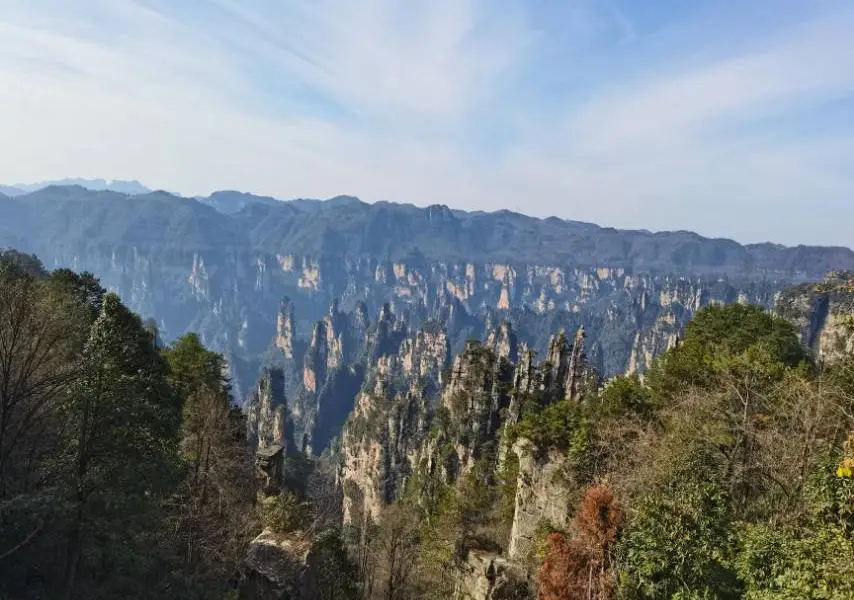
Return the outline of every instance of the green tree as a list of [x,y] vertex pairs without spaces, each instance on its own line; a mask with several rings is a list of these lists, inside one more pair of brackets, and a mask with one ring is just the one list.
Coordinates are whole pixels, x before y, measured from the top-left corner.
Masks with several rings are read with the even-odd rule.
[[739,533],[740,550],[736,562],[738,573],[744,581],[746,587],[744,596],[745,600],[846,600],[854,597],[854,580],[850,575],[851,559],[854,554],[854,539],[839,528],[826,524],[813,528],[787,528],[783,529],[757,524],[745,525]]
[[196,334],[190,333],[180,338],[164,350],[163,354],[170,367],[169,381],[183,400],[183,409],[181,423],[182,451],[187,461],[192,465],[194,485],[199,487],[198,494],[204,494],[206,490],[206,474],[211,470],[211,453],[229,417],[229,384],[226,375],[225,361],[222,356],[205,348]]
[[20,252],[12,249],[0,249],[0,275],[5,275],[25,276],[36,279],[44,278],[47,274],[43,264],[37,256]]
[[106,292],[98,280],[93,274],[86,272],[79,274],[69,269],[57,269],[50,274],[48,280],[51,286],[74,299],[80,305],[88,309],[90,318],[89,324],[97,317],[100,312],[104,296]]
[[100,314],[93,325],[83,355],[82,375],[70,388],[60,411],[68,426],[63,451],[59,458],[64,467],[68,525],[62,594],[63,598],[137,597],[145,592],[139,589],[138,576],[152,564],[144,559],[146,534],[154,529],[161,501],[174,487],[178,473],[178,437],[181,407],[167,380],[168,366],[156,349],[151,335],[143,329],[140,319],[126,308],[115,294],[107,294],[103,300]]
[[50,421],[58,399],[79,371],[78,355],[89,325],[75,300],[20,269],[12,268],[0,272],[0,499],[7,499],[16,493],[28,490],[33,484],[32,477],[37,476],[35,462],[46,450],[45,443],[49,443],[55,432]]
[[348,555],[340,531],[335,528],[329,528],[319,533],[313,543],[312,552],[316,560],[318,596],[319,600],[355,600],[359,595],[357,584],[357,568]]
[[649,389],[643,385],[637,375],[619,376],[606,385],[594,401],[596,416],[600,417],[607,416],[618,416],[628,413],[634,413],[644,415],[650,412],[651,405],[651,394]]
[[739,552],[734,564],[745,583],[745,598],[749,600],[841,600],[854,597],[854,579],[850,576],[851,560],[854,555],[854,478],[846,467],[854,464],[854,434],[844,445],[836,448],[811,478],[808,490],[810,501],[810,514],[801,520],[778,527],[763,523],[744,523],[738,531]]
[[[172,541],[184,575],[192,581],[196,592],[204,596],[224,592],[231,575],[238,570],[249,541],[260,525],[252,506],[255,497],[250,452],[245,435],[246,427],[240,411],[230,406],[230,385],[226,375],[225,359],[219,354],[206,349],[197,335],[191,333],[180,338],[161,351],[169,366],[168,379],[182,406],[180,445],[184,476],[176,492],[170,496],[163,529],[164,537]],[[262,503],[259,508],[264,510],[267,504]]]
[[728,565],[732,554],[732,533],[725,492],[713,484],[700,484],[685,480],[678,480],[641,500],[636,509],[636,515],[619,545],[619,561],[622,573],[621,582],[621,593],[624,598],[647,599],[671,598],[682,600],[739,598],[739,581]]
[[787,321],[769,314],[759,307],[737,303],[725,306],[712,305],[700,310],[686,328],[684,338],[678,347],[659,357],[647,374],[647,382],[657,401],[668,401],[678,396],[687,387],[712,387],[716,385],[720,373],[728,368],[734,358],[749,354],[754,360],[761,356],[770,371],[775,366],[792,367],[808,360],[808,354],[800,343],[794,327]]

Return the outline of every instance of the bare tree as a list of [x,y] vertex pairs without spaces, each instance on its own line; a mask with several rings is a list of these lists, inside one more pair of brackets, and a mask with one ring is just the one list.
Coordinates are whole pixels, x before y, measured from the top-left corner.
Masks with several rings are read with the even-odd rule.
[[382,600],[400,600],[405,598],[410,584],[417,569],[416,563],[419,552],[419,540],[417,522],[412,509],[400,504],[390,505],[384,512],[372,545],[380,571],[380,592]]
[[38,459],[39,446],[44,440],[50,408],[77,372],[78,361],[73,358],[76,340],[75,308],[67,298],[62,299],[53,294],[45,283],[28,276],[5,273],[0,276],[0,498],[7,498],[17,484],[21,491],[28,488],[34,475],[33,462]]

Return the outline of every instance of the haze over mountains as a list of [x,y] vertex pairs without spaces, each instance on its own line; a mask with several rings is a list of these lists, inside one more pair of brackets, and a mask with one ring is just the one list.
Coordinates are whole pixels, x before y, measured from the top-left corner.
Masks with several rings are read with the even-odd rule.
[[37,191],[53,185],[77,185],[90,190],[99,191],[108,190],[130,195],[150,193],[152,191],[136,180],[130,181],[95,179],[71,178],[59,179],[30,184],[0,185],[0,193],[11,197]]
[[[223,235],[241,237],[240,243],[267,252],[292,252],[317,256],[365,254],[380,258],[400,258],[422,254],[427,260],[510,260],[545,264],[606,265],[662,272],[716,273],[721,275],[779,273],[795,278],[813,279],[832,268],[846,268],[854,263],[854,254],[848,248],[799,246],[791,248],[769,243],[742,245],[727,239],[710,239],[685,231],[651,233],[645,230],[621,230],[558,218],[538,219],[504,210],[491,213],[459,211],[437,204],[424,208],[389,202],[365,203],[353,196],[339,196],[328,200],[298,199],[285,201],[238,191],[219,191],[187,201],[180,196],[161,191],[154,192],[136,181],[66,179],[55,182],[0,187],[0,193],[15,199],[29,194],[25,202],[4,205],[10,219],[39,218],[49,206],[57,211],[57,218],[71,211],[82,221],[62,238],[74,237],[81,228],[106,228],[119,235],[122,228],[135,229],[158,210],[177,209],[182,214],[171,221],[177,229],[162,234],[179,234],[181,227],[193,227],[200,239],[217,240]],[[214,208],[222,217],[204,217],[200,204]],[[212,229],[206,231],[190,225],[197,219],[207,219]],[[48,221],[41,227],[48,232],[54,224]]]

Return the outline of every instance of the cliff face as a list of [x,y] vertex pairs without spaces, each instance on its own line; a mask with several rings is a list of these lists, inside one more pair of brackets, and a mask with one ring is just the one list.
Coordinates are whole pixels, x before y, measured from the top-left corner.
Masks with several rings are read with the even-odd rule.
[[455,358],[449,380],[441,395],[441,405],[447,412],[447,425],[440,433],[444,441],[453,447],[455,456],[449,465],[450,475],[454,477],[467,472],[474,466],[475,461],[481,458],[497,439],[497,434],[503,414],[509,404],[513,374],[513,365],[504,357],[477,342],[470,342],[465,351]]
[[[740,297],[770,307],[775,294],[788,285],[784,279],[753,284],[690,277],[683,279],[646,274],[630,274],[621,269],[502,264],[397,262],[357,257],[332,261],[321,258],[266,254],[226,247],[194,250],[118,246],[102,247],[60,247],[34,248],[49,266],[68,266],[96,273],[108,289],[118,292],[136,312],[154,317],[167,341],[187,331],[198,331],[204,343],[228,356],[236,397],[243,398],[256,380],[259,367],[269,361],[271,348],[278,350],[289,389],[303,383],[319,392],[322,361],[328,374],[362,348],[369,315],[375,315],[387,304],[390,312],[412,332],[432,317],[448,329],[453,353],[459,353],[468,338],[481,339],[496,321],[512,320],[518,340],[543,355],[548,349],[548,335],[561,328],[571,331],[585,325],[590,359],[605,376],[646,368],[654,355],[669,346],[697,307],[713,301],[733,301]],[[311,346],[315,355],[308,366],[304,361],[304,352]],[[315,336],[315,325],[325,323]],[[353,322],[341,321],[344,314]]]
[[[395,500],[410,476],[417,471],[446,483],[453,483],[482,459],[489,468],[497,468],[507,455],[504,432],[508,424],[519,420],[527,398],[536,396],[536,402],[580,401],[585,392],[596,389],[598,378],[585,359],[583,330],[579,330],[571,345],[563,332],[552,337],[550,354],[538,365],[534,363],[534,355],[523,344],[520,349],[511,325],[505,321],[487,334],[487,343],[470,341],[463,352],[455,357],[445,380],[443,370],[449,359],[447,334],[443,331],[423,330],[403,343],[398,354],[383,356],[369,375],[342,436],[341,452],[345,523],[357,523],[366,518],[376,519],[384,505]],[[531,502],[522,497],[519,507],[526,508]],[[524,525],[520,525],[520,536],[529,535]]]
[[343,514],[345,524],[360,524],[367,519],[377,520],[382,507],[396,499],[420,459],[421,443],[427,432],[431,398],[443,383],[444,370],[449,360],[448,339],[444,330],[428,328],[403,341],[396,353],[379,357],[356,401],[354,408],[343,430],[340,453],[342,466],[340,480],[344,495]]
[[454,595],[454,600],[523,600],[529,598],[529,592],[524,571],[512,562],[493,553],[478,551],[470,551],[462,566],[456,580]]
[[256,448],[261,448],[273,445],[279,445],[286,446],[288,434],[287,427],[287,410],[284,385],[284,375],[280,369],[272,368],[265,368],[254,391],[250,395],[245,406],[245,411],[247,419],[248,437],[251,445]]
[[539,363],[524,343],[519,343],[511,323],[501,322],[485,335],[485,342],[469,341],[445,372],[449,357],[447,333],[440,330],[423,330],[402,343],[398,354],[383,356],[370,372],[342,437],[340,479],[344,495],[343,522],[358,527],[381,520],[384,507],[398,499],[411,478],[416,484],[407,490],[427,503],[437,484],[454,485],[477,466],[478,477],[501,471],[509,453],[518,460],[511,531],[505,553],[498,553],[493,549],[470,548],[456,575],[455,597],[461,600],[518,599],[529,597],[531,559],[544,523],[557,528],[566,527],[577,486],[572,481],[572,462],[561,451],[543,451],[522,438],[511,446],[508,425],[517,422],[533,402],[541,406],[555,402],[583,402],[598,386],[598,376],[586,360],[584,329],[579,329],[573,337],[561,332],[550,337],[549,351]]
[[798,286],[786,291],[779,296],[774,309],[776,313],[792,322],[799,330],[802,343],[811,348],[815,357],[823,362],[833,362],[845,354],[854,351],[854,273],[849,272],[831,273],[822,283]]
[[[748,247],[685,233],[655,234],[616,231],[557,219],[538,220],[510,213],[470,214],[438,206],[425,209],[389,204],[367,205],[349,197],[328,203],[308,201],[282,203],[245,194],[235,194],[235,210],[214,210],[227,198],[220,193],[208,203],[159,193],[129,197],[114,193],[55,186],[0,203],[0,243],[38,254],[48,266],[92,271],[138,313],[155,318],[166,341],[190,330],[199,332],[205,344],[228,355],[236,397],[245,398],[273,346],[302,370],[304,351],[312,339],[315,322],[326,320],[327,371],[348,360],[348,348],[360,347],[362,336],[336,318],[338,314],[360,314],[362,327],[367,328],[366,315],[376,315],[384,304],[414,332],[431,316],[446,326],[455,355],[471,337],[480,339],[501,320],[511,318],[519,340],[542,354],[547,351],[548,335],[561,328],[571,331],[585,325],[590,359],[605,376],[645,368],[654,354],[672,343],[673,337],[695,310],[707,302],[744,300],[770,306],[776,293],[794,282],[819,279],[827,268],[854,268],[854,253],[843,249]],[[302,377],[283,365],[289,393]],[[356,332],[350,341],[343,332]]]
[[507,556],[512,560],[527,563],[536,551],[536,538],[540,527],[545,523],[558,529],[565,528],[568,524],[572,497],[576,490],[566,479],[567,460],[565,456],[557,452],[551,452],[544,456],[536,454],[526,440],[521,440],[514,445],[513,450],[519,461],[519,472],[515,499],[514,514]]

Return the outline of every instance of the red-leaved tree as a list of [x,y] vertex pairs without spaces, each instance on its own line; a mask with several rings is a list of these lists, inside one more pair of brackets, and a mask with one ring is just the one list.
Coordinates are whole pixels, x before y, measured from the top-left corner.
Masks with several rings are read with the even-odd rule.
[[539,587],[538,600],[609,600],[614,593],[613,553],[619,527],[622,521],[622,512],[612,493],[605,485],[596,484],[587,489],[574,521],[575,537],[570,539],[558,532],[550,533],[546,558],[537,576]]

